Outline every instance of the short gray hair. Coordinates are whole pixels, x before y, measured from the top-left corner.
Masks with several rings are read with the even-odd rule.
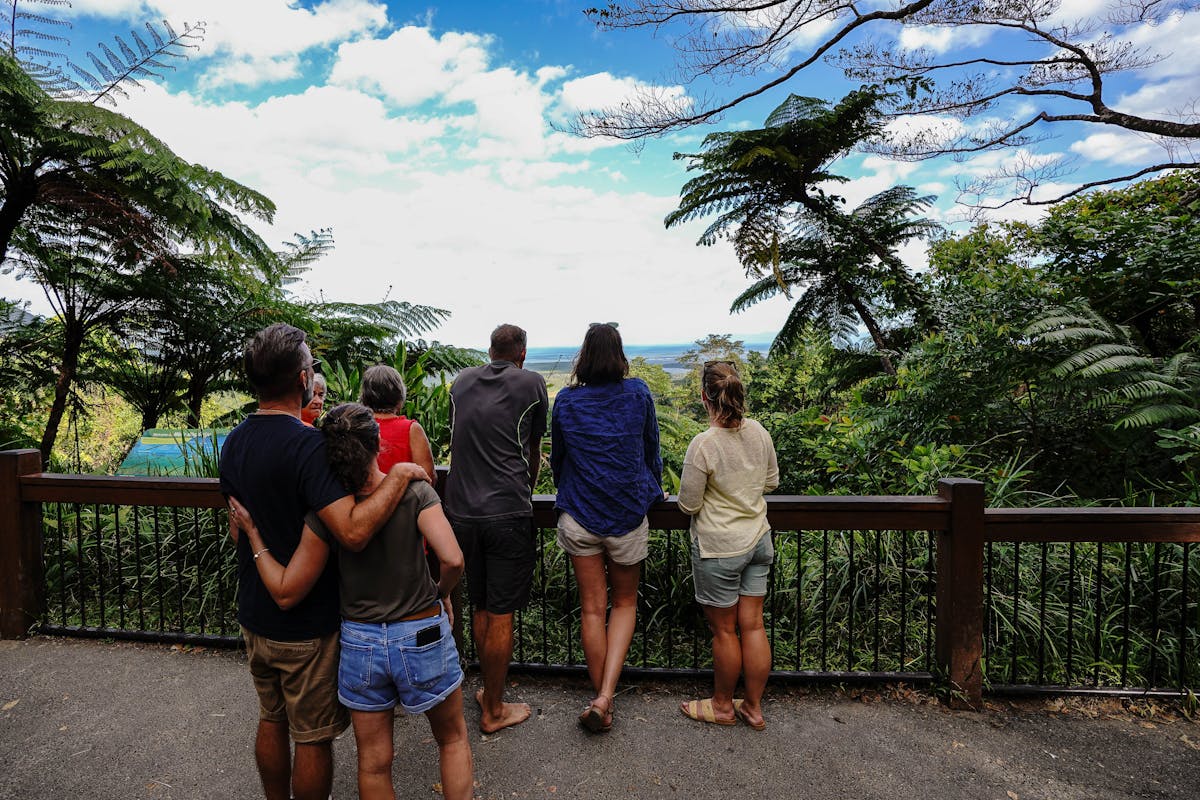
[[[370,367],[363,375],[360,390],[360,403],[376,413],[392,413],[401,410],[406,400],[406,387],[402,376],[396,369],[387,365],[378,365]]]

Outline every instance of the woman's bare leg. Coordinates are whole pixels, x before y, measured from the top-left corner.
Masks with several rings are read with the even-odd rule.
[[[394,800],[395,796],[392,780],[394,709],[384,711],[370,712],[351,710],[351,716],[358,753],[358,784],[360,799],[365,800]]]
[[[461,686],[441,703],[428,711],[426,715],[439,749],[440,772],[445,800],[469,800],[473,795],[473,760],[463,710]]]
[[[737,619],[740,636],[741,661],[745,687],[745,700],[741,707],[743,713],[750,722],[756,724],[762,720],[761,701],[771,666],[771,651],[763,620],[764,597],[740,596],[737,608]]]
[[[611,588],[611,611],[608,619],[606,656],[603,667],[603,675],[597,699],[608,704],[599,706],[611,713],[612,700],[636,626],[637,596],[641,564],[623,565],[607,560],[608,578]]]
[[[608,581],[604,554],[571,557],[580,594],[581,610],[581,639],[590,679],[597,695],[601,694],[605,667],[608,653],[608,636],[606,632],[606,623],[608,600]]]
[[[712,699],[714,714],[718,719],[734,720],[733,705],[733,696],[742,667],[742,650],[737,631],[738,606],[725,608],[701,606],[713,634],[714,689]]]

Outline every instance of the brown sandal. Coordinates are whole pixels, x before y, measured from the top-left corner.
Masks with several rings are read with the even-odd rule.
[[[607,713],[591,702],[579,716],[579,723],[591,733],[601,733],[609,731],[612,727],[613,700],[609,697],[609,707]]]

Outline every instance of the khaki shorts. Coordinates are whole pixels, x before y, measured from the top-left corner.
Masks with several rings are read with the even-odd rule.
[[[586,530],[568,512],[561,512],[558,519],[557,540],[561,548],[572,556],[590,556],[606,553],[615,563],[628,566],[640,563],[647,557],[648,547],[648,521],[645,517],[638,527],[624,534],[604,536],[594,534]]]
[[[269,722],[287,722],[292,740],[303,745],[330,741],[349,726],[349,711],[338,701],[337,682],[339,659],[339,633],[335,631],[322,638],[294,641],[277,641],[260,636],[242,627],[242,633],[246,647],[251,673],[260,703],[260,719]]]

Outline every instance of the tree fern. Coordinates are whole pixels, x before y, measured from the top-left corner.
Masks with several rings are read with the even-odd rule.
[[[35,80],[54,98],[115,105],[117,99],[127,97],[128,87],[141,87],[142,80],[159,79],[177,67],[171,62],[186,58],[189,50],[196,49],[206,33],[204,23],[185,23],[183,31],[179,33],[165,20],[158,24],[145,22],[145,38],[135,29],[130,31],[128,37],[114,36],[112,45],[100,41],[94,49],[86,52],[87,66],[77,63],[64,52],[70,40],[56,31],[70,30],[71,24],[64,19],[26,10],[30,6],[44,6],[50,8],[70,8],[69,0],[4,0],[0,10],[0,46]]]
[[[1171,425],[1187,425],[1200,420],[1200,361],[1194,353],[1182,352],[1168,359],[1154,358],[1134,344],[1130,329],[1107,320],[1084,303],[1068,308],[1050,310],[1025,330],[1043,345],[1074,348],[1048,372],[1052,377],[1086,385],[1095,392],[1089,406],[1112,409],[1118,414],[1113,426],[1126,429],[1153,429]]]

